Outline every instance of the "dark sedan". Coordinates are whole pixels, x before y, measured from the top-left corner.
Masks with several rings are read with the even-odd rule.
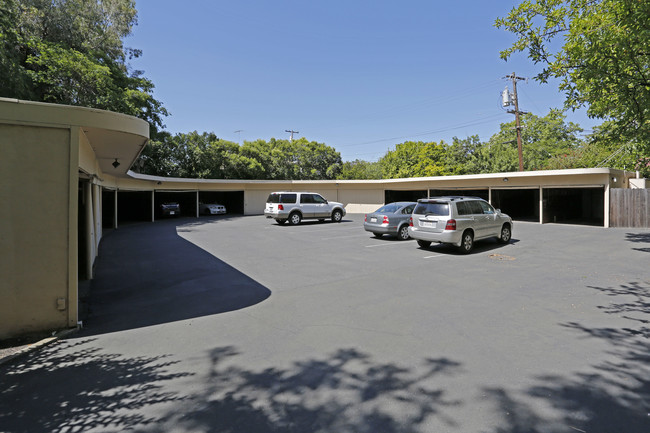
[[[161,205],[161,212],[163,216],[179,216],[180,214],[180,206],[178,203],[174,202],[167,202],[162,204]]]
[[[394,202],[383,206],[372,213],[365,215],[364,224],[364,230],[374,233],[374,236],[379,238],[385,234],[395,236],[401,240],[409,239],[408,227],[410,217],[417,203],[413,202]]]

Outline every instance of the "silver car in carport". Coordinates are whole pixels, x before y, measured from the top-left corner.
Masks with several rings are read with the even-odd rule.
[[[417,240],[419,246],[424,248],[429,247],[432,242],[451,244],[459,248],[461,252],[466,254],[472,251],[475,241],[492,237],[496,238],[499,243],[508,243],[511,239],[513,224],[512,220],[509,216],[494,208],[486,201],[477,197],[449,196],[445,197],[435,197],[419,200],[413,212],[409,228],[409,236]]]
[[[373,233],[375,237],[381,237],[385,234],[395,236],[401,240],[409,239],[408,227],[411,214],[417,203],[413,202],[394,202],[381,207],[374,212],[365,215],[364,222],[364,229]]]

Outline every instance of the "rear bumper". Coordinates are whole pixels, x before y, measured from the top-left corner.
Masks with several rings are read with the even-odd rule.
[[[396,234],[398,228],[395,226],[389,226],[388,224],[384,225],[372,224],[364,223],[364,230],[374,233],[381,234]]]
[[[452,244],[456,246],[460,246],[462,237],[462,231],[456,230],[445,230],[441,232],[437,233],[415,228],[413,227],[409,227],[409,233],[410,237],[417,240],[421,240],[431,242],[441,243]]]

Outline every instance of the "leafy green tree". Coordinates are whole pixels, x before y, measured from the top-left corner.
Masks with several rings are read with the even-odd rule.
[[[409,141],[396,145],[395,150],[387,152],[385,156],[381,158],[379,162],[382,168],[382,174],[384,178],[399,178],[432,176],[437,176],[450,174],[445,162],[446,146],[444,142],[439,143],[431,142],[415,142]]]
[[[650,2],[643,0],[529,0],[512,9],[506,17],[496,19],[495,25],[515,34],[518,38],[511,47],[501,52],[501,57],[506,60],[517,52],[527,52],[528,57],[543,68],[535,79],[545,83],[552,78],[560,79],[560,88],[566,94],[565,107],[572,108],[587,107],[588,114],[592,117],[612,121],[606,131],[620,142],[634,141],[644,144],[644,155],[650,155]]]
[[[446,154],[445,163],[450,174],[455,175],[475,174],[483,172],[488,167],[489,163],[483,159],[484,154],[480,150],[486,145],[481,142],[478,135],[474,135],[461,140],[457,137],[453,137],[452,144],[447,147]]]
[[[521,129],[524,169],[529,170],[540,170],[548,168],[548,161],[555,157],[578,149],[582,142],[578,134],[583,131],[578,125],[571,122],[565,122],[565,115],[559,110],[553,109],[546,116],[540,117],[529,113],[521,116]],[[486,145],[481,148],[479,158],[482,162],[480,172],[502,172],[517,171],[519,164],[516,135],[515,121],[501,124],[500,131],[492,136]]]
[[[337,178],[339,179],[352,180],[375,179],[382,179],[382,169],[379,162],[370,162],[358,159],[354,161],[347,161],[342,164],[341,171]]]
[[[98,0],[94,1],[76,0],[0,0],[0,68],[3,78],[0,90],[2,96],[64,104],[87,106],[119,112],[139,117],[149,122],[153,128],[162,128],[164,116],[168,114],[163,105],[152,96],[153,83],[142,76],[142,72],[130,70],[126,61],[139,56],[142,52],[124,47],[122,40],[131,33],[132,27],[137,24],[135,4],[134,0]]]
[[[158,135],[158,140],[153,140],[141,156],[141,163],[137,163],[135,167],[141,167],[141,172],[154,175],[191,178],[236,179],[270,179],[274,180],[293,179],[335,179],[339,172],[342,164],[340,154],[330,147],[323,144],[302,139],[293,141],[272,139],[268,142],[261,140],[246,142],[240,147],[237,143],[221,140],[213,133],[195,131],[187,134],[181,133],[173,136],[165,133]]]

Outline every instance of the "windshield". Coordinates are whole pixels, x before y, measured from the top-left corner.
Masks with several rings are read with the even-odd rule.
[[[449,216],[449,204],[445,202],[421,202],[417,204],[417,205],[413,213],[418,215],[425,214],[423,215],[445,216]]]

